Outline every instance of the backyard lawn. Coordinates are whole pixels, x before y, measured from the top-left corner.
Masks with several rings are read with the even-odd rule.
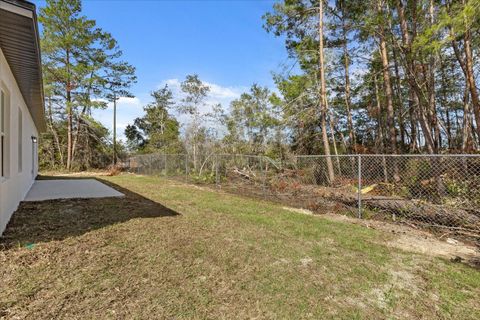
[[[130,175],[100,178],[126,194],[126,198],[61,200],[22,204],[0,242],[0,318],[11,319],[152,319],[165,318],[188,319],[275,318],[412,319],[480,319],[480,270],[444,259],[400,250],[386,245],[395,234],[353,224],[289,211],[279,205],[235,196],[159,178]]]

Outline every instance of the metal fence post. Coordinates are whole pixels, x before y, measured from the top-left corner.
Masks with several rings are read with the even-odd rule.
[[[215,156],[215,177],[216,187],[218,188],[220,184],[219,175],[219,157],[217,153]]]
[[[186,153],[185,156],[185,181],[188,182],[189,169],[188,164],[188,153]]]
[[[154,175],[154,170],[152,160],[152,155],[149,155],[148,160],[148,169],[145,171],[148,172],[147,175]]]
[[[167,154],[164,154],[164,163],[165,177],[169,176],[167,174]]]
[[[358,190],[357,194],[358,198],[358,218],[361,219],[362,219],[362,200],[361,196],[362,192],[362,159],[361,155],[358,155]]]
[[[263,156],[261,156],[260,159],[260,163],[263,173],[262,186],[263,196],[265,200],[267,198],[266,189],[266,185],[267,169],[268,171],[267,166],[268,165],[267,161],[265,161],[265,157]],[[263,162],[265,162],[265,164],[265,166],[264,167]]]

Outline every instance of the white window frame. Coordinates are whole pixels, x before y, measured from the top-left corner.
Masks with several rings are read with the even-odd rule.
[[[0,180],[5,179],[5,152],[6,126],[6,116],[5,95],[4,91],[0,87]]]
[[[18,172],[22,174],[23,168],[23,113],[20,107],[18,109],[18,144],[17,142],[18,150]]]
[[[9,131],[10,107],[9,94],[4,88],[0,87],[0,145],[0,183],[8,179],[10,175],[9,142]]]

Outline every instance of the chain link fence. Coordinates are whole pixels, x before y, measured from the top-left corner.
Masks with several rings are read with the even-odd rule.
[[[439,231],[444,231],[469,238],[480,239],[480,155],[341,155],[328,157],[323,155],[295,156],[279,161],[263,156],[235,154],[209,154],[192,156],[181,154],[151,154],[132,157],[125,164],[130,172],[146,175],[158,175],[191,183],[211,185],[219,189],[237,194],[271,200],[321,213],[330,212],[351,215],[361,218],[386,220]]]

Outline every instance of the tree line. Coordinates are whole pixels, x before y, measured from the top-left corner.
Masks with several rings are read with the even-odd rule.
[[[228,106],[207,105],[210,87],[195,74],[187,75],[181,85],[181,96],[176,96],[168,86],[152,92],[152,102],[144,106],[144,114],[126,128],[124,150],[133,153],[189,153],[195,158],[213,152],[263,154],[278,158],[287,157],[289,153],[331,155],[349,153],[475,153],[480,149],[480,105],[478,85],[480,34],[480,0],[374,0],[358,1],[286,0],[277,2],[263,17],[265,31],[283,38],[290,58],[274,75],[275,89],[255,84]],[[108,130],[91,117],[91,109],[105,107],[112,97],[129,96],[128,88],[136,80],[134,67],[121,60],[121,52],[111,35],[95,26],[95,22],[81,15],[80,0],[49,1],[40,13],[40,20],[44,27],[42,45],[49,131],[42,145],[51,163],[69,168],[74,164],[93,165],[100,155],[111,153]],[[189,119],[183,127],[178,120],[179,116]],[[327,162],[329,171],[333,179],[333,165]]]
[[[264,15],[266,30],[278,36],[284,36],[287,50],[296,64],[294,71],[279,73],[276,77],[276,82],[283,97],[286,125],[290,128],[292,147],[299,153],[314,153],[323,148],[325,154],[332,152],[412,153],[471,152],[478,151],[480,142],[480,107],[478,97],[478,62],[475,58],[479,48],[480,0],[445,0],[373,0],[361,1],[341,0],[333,1],[287,0],[275,4],[272,11]],[[321,135],[322,145],[318,145],[317,134]]]

